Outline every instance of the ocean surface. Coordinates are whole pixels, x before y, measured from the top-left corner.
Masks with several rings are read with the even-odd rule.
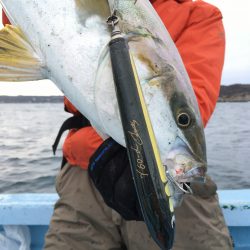
[[[63,104],[53,103],[45,103],[43,104],[0,104],[0,193],[42,192],[55,192],[54,185],[56,175],[60,169],[61,159],[61,148],[64,136],[61,141],[56,156],[53,155],[51,148],[59,128],[63,121],[71,115],[63,112]],[[250,103],[218,103],[215,111],[205,131],[206,135],[208,160],[209,169],[208,172],[213,178],[220,189],[235,189],[250,188]]]

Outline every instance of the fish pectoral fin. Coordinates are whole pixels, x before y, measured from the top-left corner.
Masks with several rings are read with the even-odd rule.
[[[42,61],[37,54],[23,33],[20,29],[11,25],[6,25],[0,32],[0,81],[26,81],[39,80],[44,79],[44,66]]]

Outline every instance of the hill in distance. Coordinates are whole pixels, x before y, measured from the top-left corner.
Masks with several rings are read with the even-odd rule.
[[[220,91],[219,101],[222,102],[249,102],[250,100],[250,84],[235,84],[231,85],[227,85],[229,86],[222,85]]]

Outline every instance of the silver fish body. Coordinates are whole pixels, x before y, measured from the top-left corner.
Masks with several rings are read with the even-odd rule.
[[[128,43],[136,67],[142,90],[158,147],[163,168],[159,170],[162,183],[170,185],[170,192],[169,197],[171,209],[178,204],[181,196],[187,190],[186,183],[203,180],[206,172],[206,151],[203,127],[196,99],[188,76],[180,56],[168,32],[148,0],[108,0],[74,0],[0,0],[12,23],[20,28],[33,50],[34,56],[40,64],[41,78],[51,79],[56,85],[83,115],[87,117],[99,133],[104,137],[110,136],[125,147],[125,143],[116,96],[108,46],[111,37],[109,28],[106,23],[111,10],[115,9],[120,21],[119,26]],[[8,80],[6,76],[0,74],[0,80]]]

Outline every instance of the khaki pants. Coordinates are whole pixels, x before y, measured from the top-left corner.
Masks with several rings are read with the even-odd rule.
[[[87,172],[77,167],[66,164],[57,177],[56,184],[56,188],[60,197],[55,205],[53,217],[52,217],[49,230],[46,236],[45,250],[149,250],[159,250],[159,248],[152,239],[144,223],[133,221],[128,222],[124,220],[113,210],[106,205],[99,193],[95,188],[89,178]],[[181,207],[176,210],[176,235],[173,250],[185,249],[200,250],[228,250],[232,249],[230,236],[220,209],[218,203],[215,184],[210,180],[207,185],[202,189],[194,187],[200,195],[190,196],[186,196]]]

